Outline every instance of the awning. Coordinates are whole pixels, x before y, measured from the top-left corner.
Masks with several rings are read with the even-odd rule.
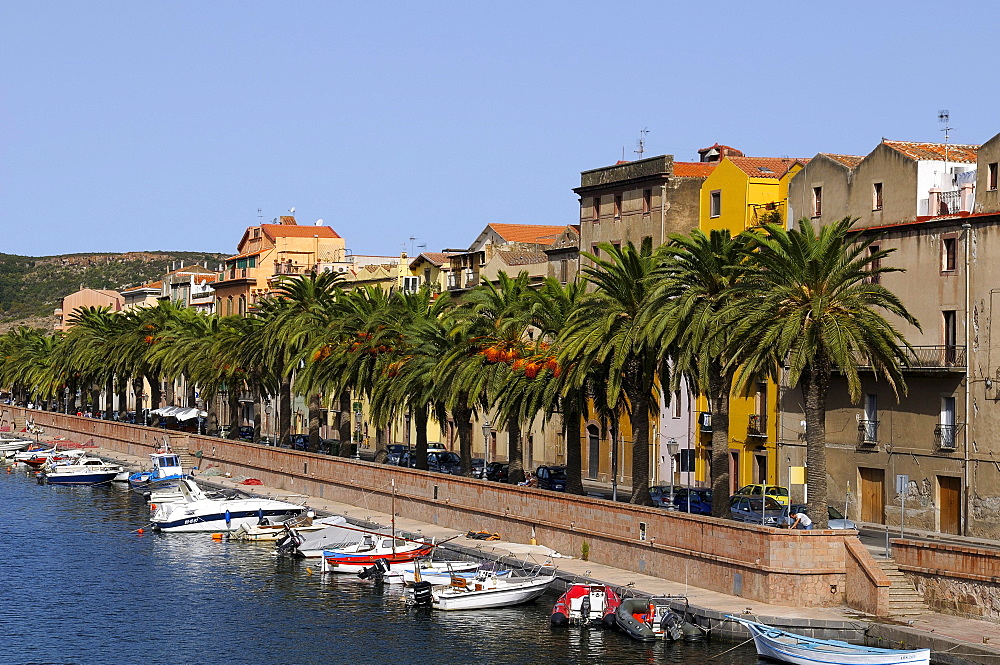
[[[193,419],[199,417],[207,417],[207,412],[194,408],[189,408],[172,406],[168,406],[152,410],[150,413],[156,415],[167,417],[174,417],[180,421]]]

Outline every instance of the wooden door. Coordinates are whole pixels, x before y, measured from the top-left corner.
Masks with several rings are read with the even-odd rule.
[[[885,524],[884,509],[884,469],[870,468],[859,468],[861,509],[861,522]]]
[[[954,477],[938,476],[938,483],[939,529],[942,533],[959,534],[961,529],[961,478]]]
[[[730,451],[730,473],[729,477],[730,485],[730,494],[735,493],[738,488],[742,486],[740,482],[739,473],[739,451]]]

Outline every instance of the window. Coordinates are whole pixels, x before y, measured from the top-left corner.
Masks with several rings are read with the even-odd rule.
[[[671,407],[672,405],[672,418],[677,419],[681,418],[682,412],[681,396],[681,392],[679,390],[674,392]]]
[[[591,249],[591,253],[595,258],[599,259],[600,257],[600,250],[597,243],[593,243]]]
[[[873,184],[873,198],[872,207],[873,211],[882,210],[883,206],[883,183],[878,182]]]
[[[246,316],[247,312],[247,301],[245,295],[240,295],[238,303],[239,311],[239,316]]]
[[[813,217],[820,217],[822,213],[822,187],[813,187]]]
[[[404,276],[402,280],[402,291],[408,293],[413,293],[419,290],[419,277],[415,276]]]
[[[643,206],[642,210],[643,214],[649,214],[651,210],[652,206],[652,189],[644,189],[643,192]]]
[[[988,166],[988,189],[994,191],[998,189],[998,163],[990,163]]]
[[[876,394],[866,394],[864,401],[864,417],[861,423],[861,432],[863,436],[863,441],[868,442],[877,442],[878,411]]]
[[[880,275],[877,271],[881,268],[881,258],[873,258],[869,263],[869,269],[872,271],[867,281],[871,284],[880,284]],[[870,245],[868,248],[868,255],[871,257],[878,254],[880,250],[880,245]]]
[[[620,253],[621,247],[621,242],[613,242],[612,245],[616,252]]]
[[[939,434],[939,446],[942,448],[955,448],[955,409],[956,401],[954,396],[943,396],[941,399],[941,407],[940,420],[938,428]]]
[[[620,219],[622,212],[622,195],[616,194],[614,197],[614,216],[616,219]]]
[[[952,310],[942,311],[942,338],[945,348],[945,360],[947,364],[955,364],[957,356],[957,320],[956,311]]]
[[[226,310],[226,315],[233,315],[233,300],[232,296],[227,297]]]
[[[599,220],[600,214],[600,198],[595,196],[592,200],[592,220],[595,222]]]
[[[718,218],[721,214],[721,191],[717,190],[710,193],[710,218]]]
[[[956,266],[957,237],[946,237],[942,239],[942,271],[955,271]]]
[[[424,269],[424,283],[430,286],[431,282],[432,269],[428,267]]]
[[[567,259],[560,260],[559,275],[559,281],[564,284],[568,282],[568,263],[569,263]]]

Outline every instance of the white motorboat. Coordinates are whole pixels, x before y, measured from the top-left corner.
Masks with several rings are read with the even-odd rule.
[[[127,478],[132,489],[140,493],[145,493],[176,488],[179,480],[185,476],[179,456],[170,450],[154,452],[150,454],[151,468],[133,473]]]
[[[112,482],[116,475],[122,472],[122,466],[115,464],[110,464],[99,458],[82,455],[75,460],[64,462],[58,462],[50,461],[43,466],[38,476],[38,482],[42,484],[88,485],[96,485]]]
[[[157,503],[150,520],[154,530],[165,532],[182,532],[233,531],[245,524],[255,524],[264,520],[281,521],[297,516],[305,510],[304,506],[273,499],[245,496],[240,496],[233,498],[211,497],[190,478],[182,478],[177,482],[182,498],[175,502]]]
[[[305,532],[293,527],[286,530],[285,535],[278,538],[277,547],[279,553],[288,554],[299,557],[313,559],[322,557],[324,550],[332,550],[361,542],[362,532],[347,525],[347,519],[341,516],[335,516],[323,519],[326,524],[323,528],[310,532]]]
[[[856,645],[838,640],[822,640],[793,633],[737,616],[726,615],[728,619],[738,622],[747,628],[753,638],[759,656],[796,665],[929,665],[930,649],[899,650]]]
[[[396,564],[412,564],[417,559],[429,556],[436,546],[432,543],[370,532],[362,535],[362,542],[336,549],[324,550],[322,572],[347,573],[359,574],[382,560],[390,567]]]
[[[25,451],[34,441],[29,439],[9,438],[0,438],[0,453],[6,453]]]
[[[408,598],[414,605],[428,604],[434,608],[447,611],[496,608],[512,606],[529,602],[539,597],[552,585],[556,578],[553,571],[547,574],[540,573],[524,577],[512,576],[502,576],[493,571],[481,571],[471,580],[464,577],[455,576],[447,587],[433,587],[429,582],[415,583],[409,590]]]
[[[481,565],[479,562],[472,561],[419,559],[412,563],[390,565],[389,571],[384,574],[384,581],[391,584],[406,584],[410,585],[422,581],[429,582],[434,586],[445,586],[450,585],[453,577],[464,577],[470,581],[475,578]],[[509,574],[509,571],[501,571],[497,574],[504,575]]]
[[[285,537],[292,528],[301,533],[309,533],[321,530],[347,521],[341,516],[334,516],[316,519],[312,510],[305,514],[282,522],[273,522],[269,520],[251,525],[245,524],[230,534],[231,539],[258,542],[275,542]]]

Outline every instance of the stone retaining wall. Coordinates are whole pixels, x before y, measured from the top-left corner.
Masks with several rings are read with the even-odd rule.
[[[396,491],[396,514],[462,531],[486,529],[508,540],[526,542],[533,534],[540,543],[579,558],[586,543],[591,561],[770,604],[800,606],[834,606],[847,604],[867,612],[882,613],[886,605],[880,600],[882,583],[873,572],[878,566],[864,547],[846,547],[844,542],[857,543],[857,537],[838,531],[787,531],[552,492],[209,437],[179,434],[152,428],[43,412],[30,412],[36,423],[46,429],[46,436],[61,435],[74,441],[92,439],[97,446],[141,456],[170,437],[174,446],[187,447],[190,453],[201,457],[202,471],[211,465],[235,475],[258,478],[268,486],[388,513],[392,510],[392,481]]]
[[[893,539],[892,544],[893,557],[901,571],[911,578],[931,609],[948,614],[1000,622],[1000,550],[902,539]]]

